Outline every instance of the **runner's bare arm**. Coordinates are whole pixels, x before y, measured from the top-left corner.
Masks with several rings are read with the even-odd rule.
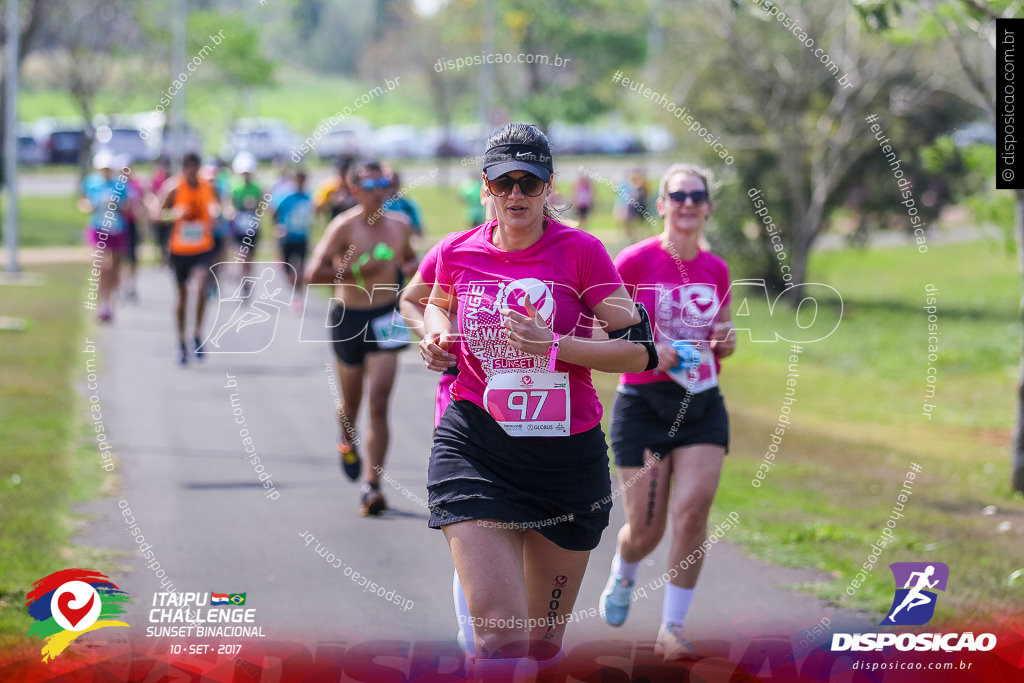
[[[595,340],[567,335],[560,337],[557,357],[560,361],[572,363],[604,372],[643,372],[648,362],[647,350],[639,344],[623,339],[609,339]],[[509,341],[514,348],[527,353],[544,356],[548,354],[553,340],[553,333],[535,313],[531,302],[527,302],[527,311],[535,314],[529,317],[512,310],[504,313],[510,333]],[[619,330],[640,323],[641,319],[624,287],[620,286],[617,290],[593,307],[592,312],[599,323],[607,330]]]
[[[722,306],[721,310],[715,323],[712,330],[712,338],[711,347],[714,354],[719,358],[724,358],[729,356],[735,351],[736,345],[736,336],[733,331],[733,327],[731,319],[731,307],[727,304]]]
[[[178,218],[174,213],[174,205],[176,194],[177,182],[170,181],[164,185],[162,202],[160,202],[161,216],[164,220],[174,220]]]
[[[456,364],[456,356],[448,351],[455,336],[451,331],[451,316],[456,314],[458,300],[436,282],[431,291],[430,297],[424,312],[424,335],[419,345],[422,357],[428,369],[440,372]]]
[[[144,197],[137,194],[128,198],[127,202],[130,209],[134,214],[139,228],[145,230],[149,223],[149,218],[147,208],[144,202]]]
[[[424,314],[431,292],[432,287],[424,281],[417,270],[405,287],[399,299],[400,312],[413,331],[421,338],[425,337]]]
[[[160,209],[170,209],[173,205],[176,192],[175,192],[177,184],[174,182],[166,182],[162,192],[162,196],[160,202]]]
[[[416,275],[418,264],[418,260],[411,244],[412,230],[411,223],[403,215],[402,217],[405,221],[405,228],[403,231],[403,240],[400,252],[401,264],[401,269],[405,277],[409,278]]]
[[[349,264],[342,262],[336,264],[336,258],[341,259],[349,244],[349,237],[350,231],[348,222],[340,216],[329,222],[324,234],[314,250],[305,274],[307,284],[334,284],[343,280],[352,281]]]

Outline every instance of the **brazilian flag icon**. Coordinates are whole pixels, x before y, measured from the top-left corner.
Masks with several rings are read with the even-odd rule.
[[[236,606],[240,606],[244,605],[246,601],[246,597],[247,593],[241,593],[237,594],[230,594],[228,599],[231,604]]]

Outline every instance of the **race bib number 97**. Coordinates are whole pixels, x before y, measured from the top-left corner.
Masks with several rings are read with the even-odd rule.
[[[510,436],[565,436],[569,434],[570,401],[568,373],[537,372],[533,373],[503,373],[492,376],[484,392],[484,401],[487,411]]]

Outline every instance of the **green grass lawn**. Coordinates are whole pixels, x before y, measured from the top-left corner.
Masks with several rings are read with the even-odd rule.
[[[732,445],[715,505],[716,520],[736,509],[743,522],[728,534],[755,555],[777,564],[817,568],[833,578],[810,589],[839,604],[884,614],[892,597],[891,561],[945,561],[951,569],[949,589],[939,602],[938,619],[962,624],[1022,610],[1021,581],[1010,576],[1024,565],[1024,499],[1009,492],[1008,450],[1021,338],[1019,306],[1020,284],[1015,257],[998,245],[980,242],[932,247],[924,256],[912,248],[828,252],[814,255],[810,280],[830,284],[842,294],[843,320],[833,336],[802,347],[791,428],[786,432],[774,464],[759,489],[750,484],[765,454],[781,408],[788,364],[789,344],[740,342],[736,355],[724,363],[723,388],[732,418]],[[886,523],[912,461],[922,466],[895,532],[896,541],[885,548],[865,583],[851,596],[844,593]],[[924,286],[936,285],[940,348],[932,419],[922,416],[928,353]],[[754,329],[772,328],[765,308],[751,307]],[[610,400],[615,378],[600,377],[604,398]],[[996,514],[982,512],[991,504]]]
[[[54,197],[20,196],[18,201],[19,215],[19,246],[24,247],[79,245],[84,244],[84,230],[88,216],[77,209],[75,197]],[[0,200],[0,208],[4,204]]]
[[[94,551],[71,545],[71,538],[80,522],[71,512],[72,504],[96,494],[106,481],[91,430],[86,431],[84,402],[74,387],[86,380],[84,339],[87,334],[81,301],[87,269],[84,264],[31,268],[47,277],[44,287],[0,286],[0,315],[28,318],[30,325],[25,332],[0,332],[0,354],[3,370],[0,380],[0,480],[0,616],[0,649],[24,638],[31,620],[25,611],[25,595],[33,582],[54,571],[76,566],[110,568]]]

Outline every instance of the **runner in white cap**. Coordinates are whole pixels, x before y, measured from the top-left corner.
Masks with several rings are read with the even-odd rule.
[[[91,213],[86,230],[86,242],[92,249],[93,268],[99,270],[98,296],[99,302],[97,313],[100,322],[110,322],[113,316],[113,304],[120,280],[120,264],[129,244],[124,210],[130,206],[137,213],[141,212],[141,206],[125,175],[112,154],[101,150],[93,159],[93,166],[97,172],[89,175],[83,180],[79,207],[82,211]]]

